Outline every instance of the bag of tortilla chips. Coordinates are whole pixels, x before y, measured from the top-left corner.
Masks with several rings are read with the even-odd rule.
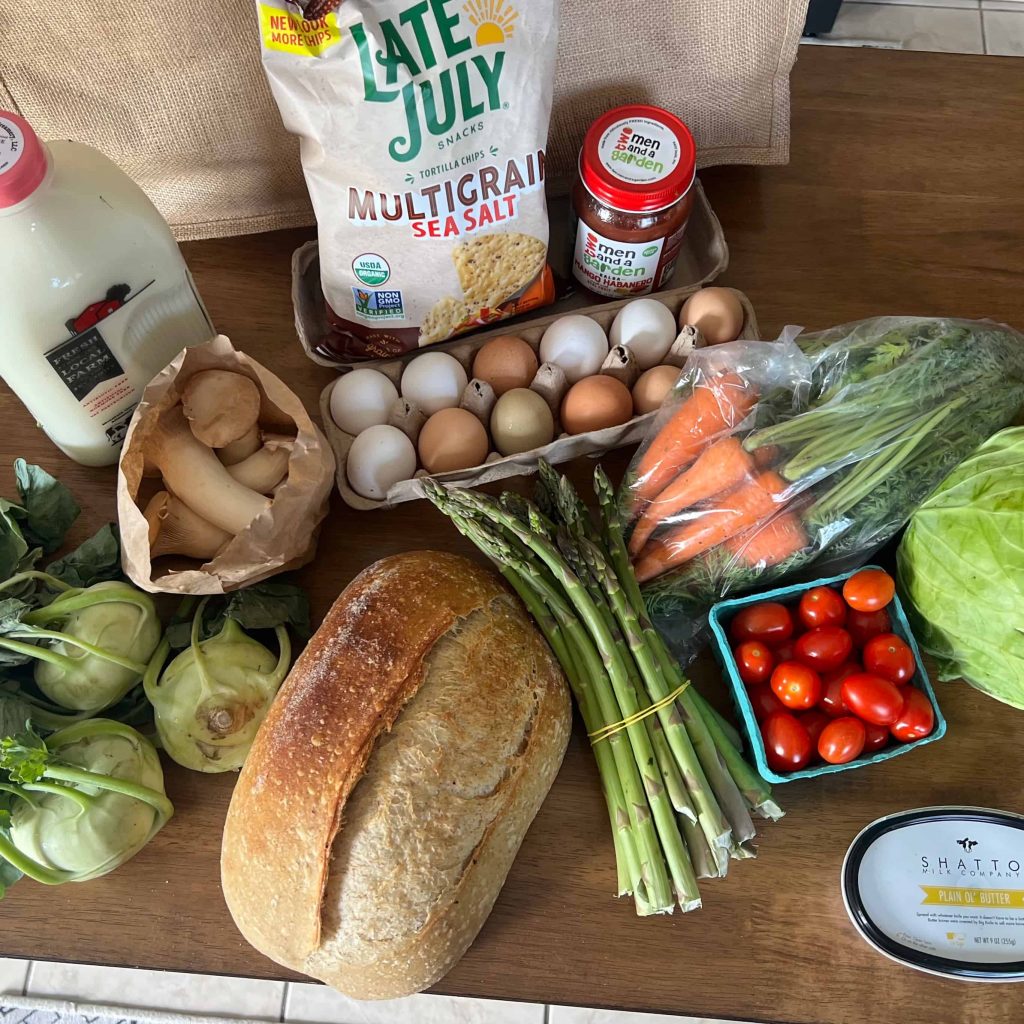
[[[321,280],[331,334],[322,344],[341,360],[395,356],[554,301],[554,287],[547,261],[548,226],[544,192],[545,150],[551,102],[558,19],[558,0],[341,0],[257,0],[264,66],[287,128],[300,136],[303,169],[318,222]]]

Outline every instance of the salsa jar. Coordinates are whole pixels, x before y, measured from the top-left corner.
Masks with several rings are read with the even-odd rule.
[[[595,121],[586,133],[579,159],[579,172],[572,193],[571,265],[573,277],[580,287],[596,297],[615,298],[643,295],[664,286],[672,274],[693,204],[696,150],[691,133],[682,120],[666,110],[650,105],[635,104],[613,108]]]

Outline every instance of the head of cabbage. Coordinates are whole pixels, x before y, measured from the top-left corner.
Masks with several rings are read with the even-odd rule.
[[[1024,708],[1024,629],[1021,610],[1024,606],[1024,427],[1012,427],[997,433],[960,464],[914,513],[898,551],[899,580],[915,633],[922,647],[938,661],[940,679],[964,679],[978,689],[1014,707]]]
[[[163,776],[156,749],[139,733],[122,723],[93,718],[58,731],[44,741],[32,731],[0,740],[0,847],[0,888],[23,874],[48,885],[90,880],[112,871],[137,853],[173,815],[173,808],[164,792]]]

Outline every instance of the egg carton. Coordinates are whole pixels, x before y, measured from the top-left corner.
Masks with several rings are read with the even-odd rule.
[[[339,492],[347,505],[360,510],[383,509],[424,497],[423,481],[428,478],[448,486],[473,487],[514,476],[534,474],[541,458],[554,465],[582,456],[596,456],[615,448],[640,442],[657,411],[637,416],[622,424],[575,435],[562,433],[547,445],[525,452],[507,456],[492,451],[484,463],[474,467],[432,475],[421,469],[413,478],[395,483],[383,500],[368,499],[355,492],[347,481],[347,457],[355,436],[342,431],[333,420],[330,411],[331,381],[320,394],[320,410],[325,433],[335,453],[337,464],[336,479]],[[445,350],[459,361],[471,379],[473,359],[477,350],[493,337],[511,334],[526,340],[536,352],[546,328],[569,312],[584,315],[598,322],[607,334],[618,310],[634,299],[624,300],[565,311],[510,326],[506,324],[445,346]],[[647,295],[667,306],[676,318],[687,298],[699,290],[699,286],[689,286]],[[736,289],[728,289],[738,298],[745,314],[740,339],[759,340],[760,336],[753,308],[748,297]],[[401,376],[409,358],[373,362],[373,367],[389,378],[399,390]],[[556,408],[563,395],[556,395],[551,402]],[[556,432],[561,429],[556,416]]]
[[[378,368],[384,360],[332,358],[317,347],[329,331],[321,282],[318,243],[314,238],[295,250],[292,257],[292,296],[297,337],[307,356],[320,365],[337,369]],[[723,230],[698,178],[694,185],[694,205],[688,220],[669,288],[688,287],[694,289],[715,280],[728,266],[729,254]],[[568,198],[549,199],[549,262],[556,275],[568,277],[570,209]],[[576,291],[554,303],[549,312],[573,312],[589,303],[584,294]],[[517,334],[520,324],[533,322],[528,313],[495,325],[502,328],[498,333]],[[471,337],[475,339],[485,335],[475,332],[451,340],[430,345],[430,351],[447,351]],[[421,353],[424,349],[418,349],[393,357],[407,359]]]

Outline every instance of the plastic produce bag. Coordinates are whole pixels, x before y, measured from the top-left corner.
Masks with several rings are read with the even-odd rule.
[[[621,496],[631,521],[630,550],[651,613],[679,656],[692,659],[702,641],[708,607],[717,600],[786,579],[794,582],[843,572],[864,562],[905,524],[913,511],[961,460],[1014,417],[1024,401],[1024,334],[993,322],[882,316],[808,335],[788,327],[776,343],[741,341],[694,351],[633,460]]]

